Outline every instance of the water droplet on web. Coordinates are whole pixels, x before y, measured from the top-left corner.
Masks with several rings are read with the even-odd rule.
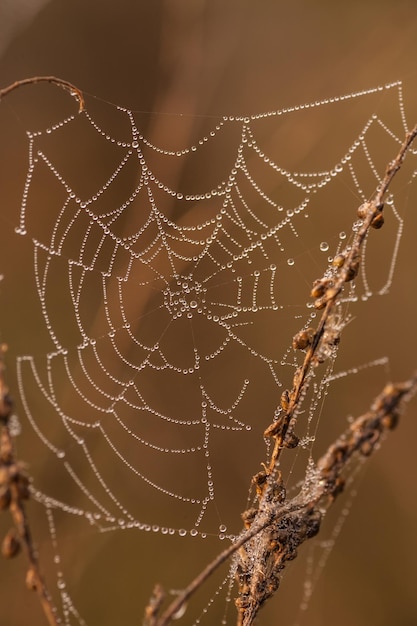
[[[343,231],[339,233],[339,239],[343,240],[346,239],[346,235],[347,236],[345,232]]]
[[[185,536],[187,535],[187,531],[184,529],[179,529],[179,531],[178,532],[181,537]]]
[[[293,266],[295,263],[294,259],[293,258],[289,258],[288,260],[287,258],[287,263],[289,266]]]
[[[322,252],[325,252],[329,250],[329,244],[327,242],[323,241],[324,242],[321,242],[319,247]]]

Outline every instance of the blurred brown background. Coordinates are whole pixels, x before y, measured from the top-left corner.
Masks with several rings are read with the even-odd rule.
[[[210,116],[251,114],[356,91],[400,79],[404,81],[405,109],[410,125],[417,121],[417,10],[416,3],[391,0],[347,3],[234,0],[155,0],[127,2],[65,0],[33,3],[0,0],[0,81],[2,86],[28,76],[53,74],[67,80],[94,96],[142,112],[144,134],[157,144],[177,140],[186,143],[212,124]],[[411,626],[417,622],[416,563],[416,404],[414,400],[401,424],[361,474],[351,512],[315,590],[308,611],[300,618],[298,610],[305,576],[307,545],[302,558],[291,567],[280,592],[259,618],[259,624],[326,626],[332,622],[345,626]],[[222,545],[213,539],[203,544],[128,531],[101,536],[76,519],[62,520],[61,550],[69,559],[68,590],[89,626],[141,624],[143,608],[155,582],[159,580],[169,587],[182,587]],[[74,107],[61,95],[46,87],[14,94],[0,105],[1,153],[1,272],[6,276],[2,290],[1,336],[10,346],[11,356],[31,351],[26,346],[36,332],[24,295],[30,252],[13,233],[27,162],[25,130],[34,122],[45,125],[56,107]],[[396,381],[408,376],[416,366],[416,248],[417,218],[415,189],[404,188],[402,195],[405,229],[391,294],[371,302],[347,343],[347,365],[387,354],[390,358],[390,376]],[[276,130],[287,167],[319,169],[341,155],[336,146],[358,135],[356,108],[350,117],[328,109],[313,126]],[[37,601],[24,588],[24,558],[0,565],[0,625],[44,624]],[[342,429],[347,415],[365,409],[385,380],[386,373],[370,374],[363,388],[347,383],[336,399],[330,397],[326,410],[331,416],[340,413],[340,428],[333,424],[334,435]],[[42,452],[22,417],[24,430],[19,443],[22,456],[29,462],[32,472],[46,483],[54,480],[43,463]],[[35,534],[46,565],[50,554],[43,513],[32,503]],[[237,458],[232,471],[243,494],[247,480]],[[221,623],[221,610],[211,609],[211,624]],[[366,341],[370,344],[362,357],[355,349]],[[176,113],[190,114],[177,128]],[[389,120],[389,100],[380,106]],[[57,582],[47,564],[48,581]],[[5,532],[8,522],[0,519],[0,528]],[[89,170],[79,174],[88,180]]]

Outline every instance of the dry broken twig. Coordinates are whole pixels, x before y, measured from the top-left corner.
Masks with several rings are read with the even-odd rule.
[[[271,597],[278,588],[286,562],[296,557],[298,546],[319,531],[322,518],[326,510],[342,490],[344,483],[343,474],[352,456],[368,456],[377,448],[384,433],[397,424],[401,401],[417,390],[417,375],[398,385],[388,384],[366,414],[358,418],[340,438],[336,440],[307,476],[299,494],[287,501],[283,478],[278,467],[281,453],[284,448],[296,448],[299,440],[295,434],[298,412],[316,368],[333,354],[338,345],[343,324],[340,323],[340,297],[346,284],[356,277],[360,267],[362,246],[371,228],[379,229],[383,224],[384,198],[395,175],[399,170],[410,147],[417,134],[417,124],[406,136],[396,157],[388,165],[381,183],[372,198],[359,207],[357,227],[353,243],[334,258],[331,270],[314,282],[311,294],[316,309],[323,311],[317,329],[303,328],[293,339],[293,348],[306,351],[303,363],[294,373],[292,389],[283,391],[280,412],[263,434],[273,439],[273,451],[263,470],[253,477],[252,482],[257,492],[257,505],[242,514],[246,528],[231,545],[206,567],[159,617],[163,598],[162,588],[158,585],[146,610],[145,626],[166,626],[189,598],[217,568],[235,553],[235,568],[238,585],[236,604],[238,612],[237,626],[250,626],[262,605]]]
[[[71,83],[65,80],[52,76],[37,76],[32,78],[18,80],[4,88],[0,90],[0,102],[2,98],[18,88],[22,86],[36,84],[44,82],[56,85],[66,90],[73,96],[77,98],[79,105],[79,112],[83,111],[85,106],[84,97],[81,91]]]

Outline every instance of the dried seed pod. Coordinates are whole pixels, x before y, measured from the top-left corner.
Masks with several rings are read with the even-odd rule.
[[[392,413],[386,415],[382,418],[381,422],[384,428],[391,430],[395,428],[398,424],[399,420],[399,416],[397,412],[390,412]]]
[[[287,411],[289,406],[290,400],[290,393],[288,390],[284,390],[281,395],[281,399],[280,402],[281,408],[285,411]]]
[[[4,538],[1,547],[1,552],[3,557],[8,559],[13,558],[19,553],[21,545],[20,546],[20,541],[18,537],[14,528],[11,528],[8,532]]]
[[[343,267],[346,258],[344,254],[336,254],[332,261],[332,265],[337,268],[339,268]]]
[[[312,342],[314,335],[314,328],[308,328],[300,331],[293,337],[292,346],[294,349],[298,349],[303,350],[310,346]]]
[[[358,217],[361,219],[365,219],[369,212],[371,208],[371,203],[369,202],[365,202],[358,208],[357,213]]]
[[[328,280],[326,279],[318,279],[314,281],[313,286],[311,292],[311,297],[316,298],[318,298],[322,296],[325,292],[328,284]]]
[[[252,479],[252,483],[256,486],[256,489],[258,496],[261,496],[262,494],[267,481],[268,476],[266,472],[267,471],[261,471],[254,475]]]
[[[326,305],[327,301],[327,299],[324,295],[323,297],[315,299],[314,306],[317,310],[319,310],[323,309]]]
[[[298,446],[299,442],[299,437],[295,435],[296,434],[292,432],[290,433],[287,432],[283,444],[284,447],[288,449],[292,449]]]
[[[338,289],[334,287],[330,287],[327,291],[325,295],[325,296],[327,300],[332,300],[336,298],[339,292],[339,290]]]
[[[244,523],[245,528],[249,529],[251,526],[258,512],[258,508],[250,508],[242,513],[241,516]]]
[[[370,224],[372,228],[376,229],[380,229],[384,224],[384,216],[381,210],[380,212],[375,215]]]
[[[0,510],[4,510],[8,509],[9,506],[11,501],[11,493],[10,488],[6,485],[2,485],[0,488]]]

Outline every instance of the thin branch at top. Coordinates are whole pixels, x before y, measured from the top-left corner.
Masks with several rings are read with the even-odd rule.
[[[45,82],[56,85],[66,90],[73,96],[77,98],[79,105],[79,112],[83,111],[85,107],[84,97],[81,90],[68,81],[52,76],[38,76],[16,81],[10,85],[0,90],[0,100],[7,95],[21,86],[37,84],[43,82]]]

